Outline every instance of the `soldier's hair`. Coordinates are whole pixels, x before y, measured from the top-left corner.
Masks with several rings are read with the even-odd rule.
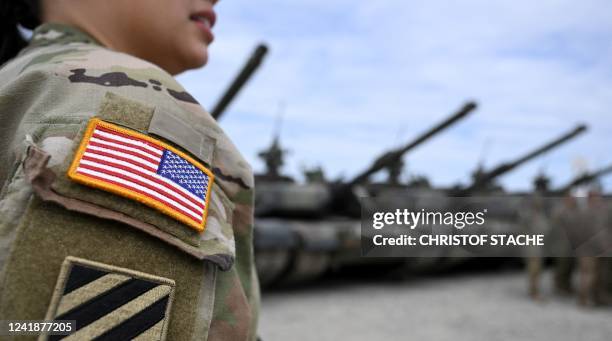
[[[0,3],[0,65],[16,56],[28,43],[21,33],[17,25],[27,29],[33,29],[41,23],[39,18],[40,8],[39,0],[2,0]]]

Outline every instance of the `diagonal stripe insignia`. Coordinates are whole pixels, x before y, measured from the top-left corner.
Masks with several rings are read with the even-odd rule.
[[[107,265],[69,256],[64,263],[47,318],[55,320],[76,320],[76,331],[69,335],[48,335],[44,340],[130,340],[135,339],[164,340],[175,284],[172,280],[117,267]]]
[[[213,173],[197,160],[168,144],[145,134],[94,118],[89,123],[79,147],[68,171],[68,177],[74,181],[143,203],[201,232],[204,230],[214,177]]]

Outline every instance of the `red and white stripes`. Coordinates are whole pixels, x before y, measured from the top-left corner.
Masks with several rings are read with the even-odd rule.
[[[157,173],[165,150],[162,146],[154,144],[150,141],[133,136],[98,125],[94,130],[88,142],[76,169],[76,173],[81,174],[93,179],[130,190],[155,201],[169,208],[199,224],[203,222],[205,210],[205,201],[173,181]]]

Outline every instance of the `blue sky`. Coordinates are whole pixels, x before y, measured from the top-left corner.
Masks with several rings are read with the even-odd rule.
[[[564,0],[516,1],[427,1],[267,0],[253,1],[223,0],[216,7],[219,19],[215,28],[216,40],[210,50],[211,60],[207,68],[182,74],[178,80],[207,108],[211,108],[258,42],[266,41],[272,49],[259,71],[230,107],[220,124],[257,171],[264,167],[256,157],[257,151],[270,144],[281,102],[285,107],[280,141],[290,151],[285,172],[299,177],[302,168],[322,165],[329,177],[350,176],[364,169],[376,154],[407,141],[459,108],[466,100],[473,99],[480,104],[476,113],[419,148],[405,158],[408,174],[427,175],[434,184],[444,186],[466,181],[480,160],[487,168],[513,158],[573,127],[579,121],[590,125],[590,133],[502,178],[502,185],[515,190],[530,188],[532,179],[541,169],[551,176],[554,184],[561,184],[569,180],[578,169],[600,167],[612,162],[612,4],[609,0],[568,1]],[[611,175],[605,182],[606,189],[612,190]]]

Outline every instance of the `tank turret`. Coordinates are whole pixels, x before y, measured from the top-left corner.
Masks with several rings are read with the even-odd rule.
[[[360,208],[358,200],[359,195],[355,193],[357,185],[364,185],[372,175],[384,169],[389,169],[390,177],[399,176],[397,168],[402,166],[404,155],[411,151],[434,136],[466,117],[477,108],[476,102],[469,102],[465,104],[455,113],[441,122],[420,135],[415,139],[403,146],[399,148],[382,153],[368,168],[352,178],[352,180],[345,182],[332,184],[332,194],[328,209],[331,212],[352,216],[359,216],[360,212]],[[389,183],[390,186],[397,186],[398,184]]]
[[[612,164],[602,168],[594,172],[589,173],[589,172],[583,174],[575,178],[569,182],[565,185],[555,190],[556,193],[563,194],[569,192],[573,188],[580,185],[589,183],[609,174],[612,173]]]
[[[586,131],[588,127],[585,125],[579,125],[571,131],[540,147],[515,160],[501,164],[490,171],[482,171],[476,176],[471,184],[465,188],[460,190],[453,194],[457,196],[463,196],[468,195],[476,191],[482,190],[486,188],[496,179],[533,159],[550,151],[573,139]]]
[[[266,170],[264,173],[255,175],[257,183],[268,182],[293,182],[293,179],[280,173],[281,168],[284,164],[285,156],[288,153],[287,150],[282,148],[280,144],[278,135],[274,137],[271,146],[257,154],[264,162],[266,166]]]
[[[477,108],[477,104],[473,102],[468,102],[457,112],[442,122],[427,131],[408,144],[397,149],[386,152],[380,156],[373,162],[371,166],[353,178],[348,184],[350,186],[357,184],[362,183],[375,173],[385,168],[389,167],[393,168],[399,162],[401,162],[402,157],[407,153],[439,133],[465,117]]]

